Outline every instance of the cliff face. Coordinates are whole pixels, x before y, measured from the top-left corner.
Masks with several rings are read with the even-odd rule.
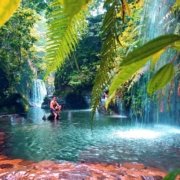
[[[145,122],[153,122],[157,123],[161,122],[171,124],[179,124],[180,108],[180,100],[178,90],[180,86],[179,82],[180,78],[179,73],[175,76],[171,82],[164,88],[160,90],[151,98],[147,93],[147,85],[149,81],[156,72],[162,67],[166,64],[170,62],[175,58],[174,64],[178,70],[180,60],[178,56],[176,51],[172,48],[167,48],[161,55],[158,59],[159,59],[154,68],[151,67],[150,63],[146,63],[145,72],[143,72],[142,76],[131,90],[131,97],[130,116],[134,119],[141,119]],[[140,30],[139,38],[142,44],[144,44],[149,41],[160,36],[170,34],[179,34],[179,22],[178,17],[175,12],[172,11],[175,0],[145,0],[144,5],[142,16],[142,19],[140,23],[142,28]]]

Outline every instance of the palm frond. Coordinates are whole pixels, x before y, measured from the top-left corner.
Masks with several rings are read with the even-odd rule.
[[[48,31],[47,35],[48,39],[46,62],[47,60],[47,74],[48,74],[53,71],[54,71],[59,67],[75,48],[83,32],[86,27],[86,23],[85,6],[87,6],[87,0],[85,4],[85,0],[80,1],[76,1],[76,3],[70,3],[75,1],[73,0],[63,1],[55,0],[52,4],[52,8],[53,10],[50,15],[48,25]],[[71,11],[74,7],[75,11]]]
[[[103,90],[106,89],[111,82],[116,73],[119,72],[119,65],[126,53],[130,45],[135,42],[137,35],[136,33],[132,33],[133,30],[136,31],[135,29],[137,20],[134,21],[134,25],[132,22],[132,18],[131,16],[131,20],[126,20],[127,22],[123,24],[122,22],[125,22],[125,14],[130,15],[131,10],[134,16],[134,11],[136,11],[136,16],[134,17],[140,17],[137,13],[137,9],[139,4],[137,3],[133,4],[135,3],[128,4],[126,0],[116,1],[110,0],[106,0],[104,4],[105,7],[108,8],[103,22],[102,31],[102,45],[103,43],[101,54],[101,60],[100,67],[97,73],[95,80],[95,82],[92,93],[92,102],[93,116],[95,111],[99,104],[102,93]]]
[[[70,16],[68,17],[72,17],[77,14],[83,9],[86,9],[87,8],[87,4],[91,1],[89,0],[77,0],[79,1],[75,0],[60,0],[61,3],[64,4],[65,10],[64,8],[65,12],[66,13]]]

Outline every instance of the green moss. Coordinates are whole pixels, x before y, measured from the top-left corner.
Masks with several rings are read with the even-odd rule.
[[[11,95],[7,98],[2,101],[1,100],[0,107],[1,110],[0,111],[1,114],[12,113],[25,113],[27,112],[29,108],[29,104],[26,98],[22,95],[18,93],[15,93]]]

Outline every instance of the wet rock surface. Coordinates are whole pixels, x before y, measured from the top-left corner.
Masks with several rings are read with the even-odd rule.
[[[158,169],[146,167],[142,164],[136,163],[112,164],[102,163],[76,163],[66,162],[60,163],[52,161],[47,161],[49,160],[38,162],[27,161],[20,159],[9,159],[8,157],[1,155],[0,158],[0,179],[13,180],[22,180],[26,179],[33,180],[38,180],[42,179],[47,180],[65,179],[76,180],[94,180],[99,179],[99,180],[103,179],[114,180],[161,180],[166,174],[166,172]]]

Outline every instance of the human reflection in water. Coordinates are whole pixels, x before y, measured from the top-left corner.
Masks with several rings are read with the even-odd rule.
[[[25,118],[17,114],[13,114],[15,115],[11,115],[10,119],[11,121],[12,126],[13,125],[18,124],[23,124],[25,120]]]
[[[72,117],[72,112],[70,111],[68,111],[68,121],[71,121]]]

